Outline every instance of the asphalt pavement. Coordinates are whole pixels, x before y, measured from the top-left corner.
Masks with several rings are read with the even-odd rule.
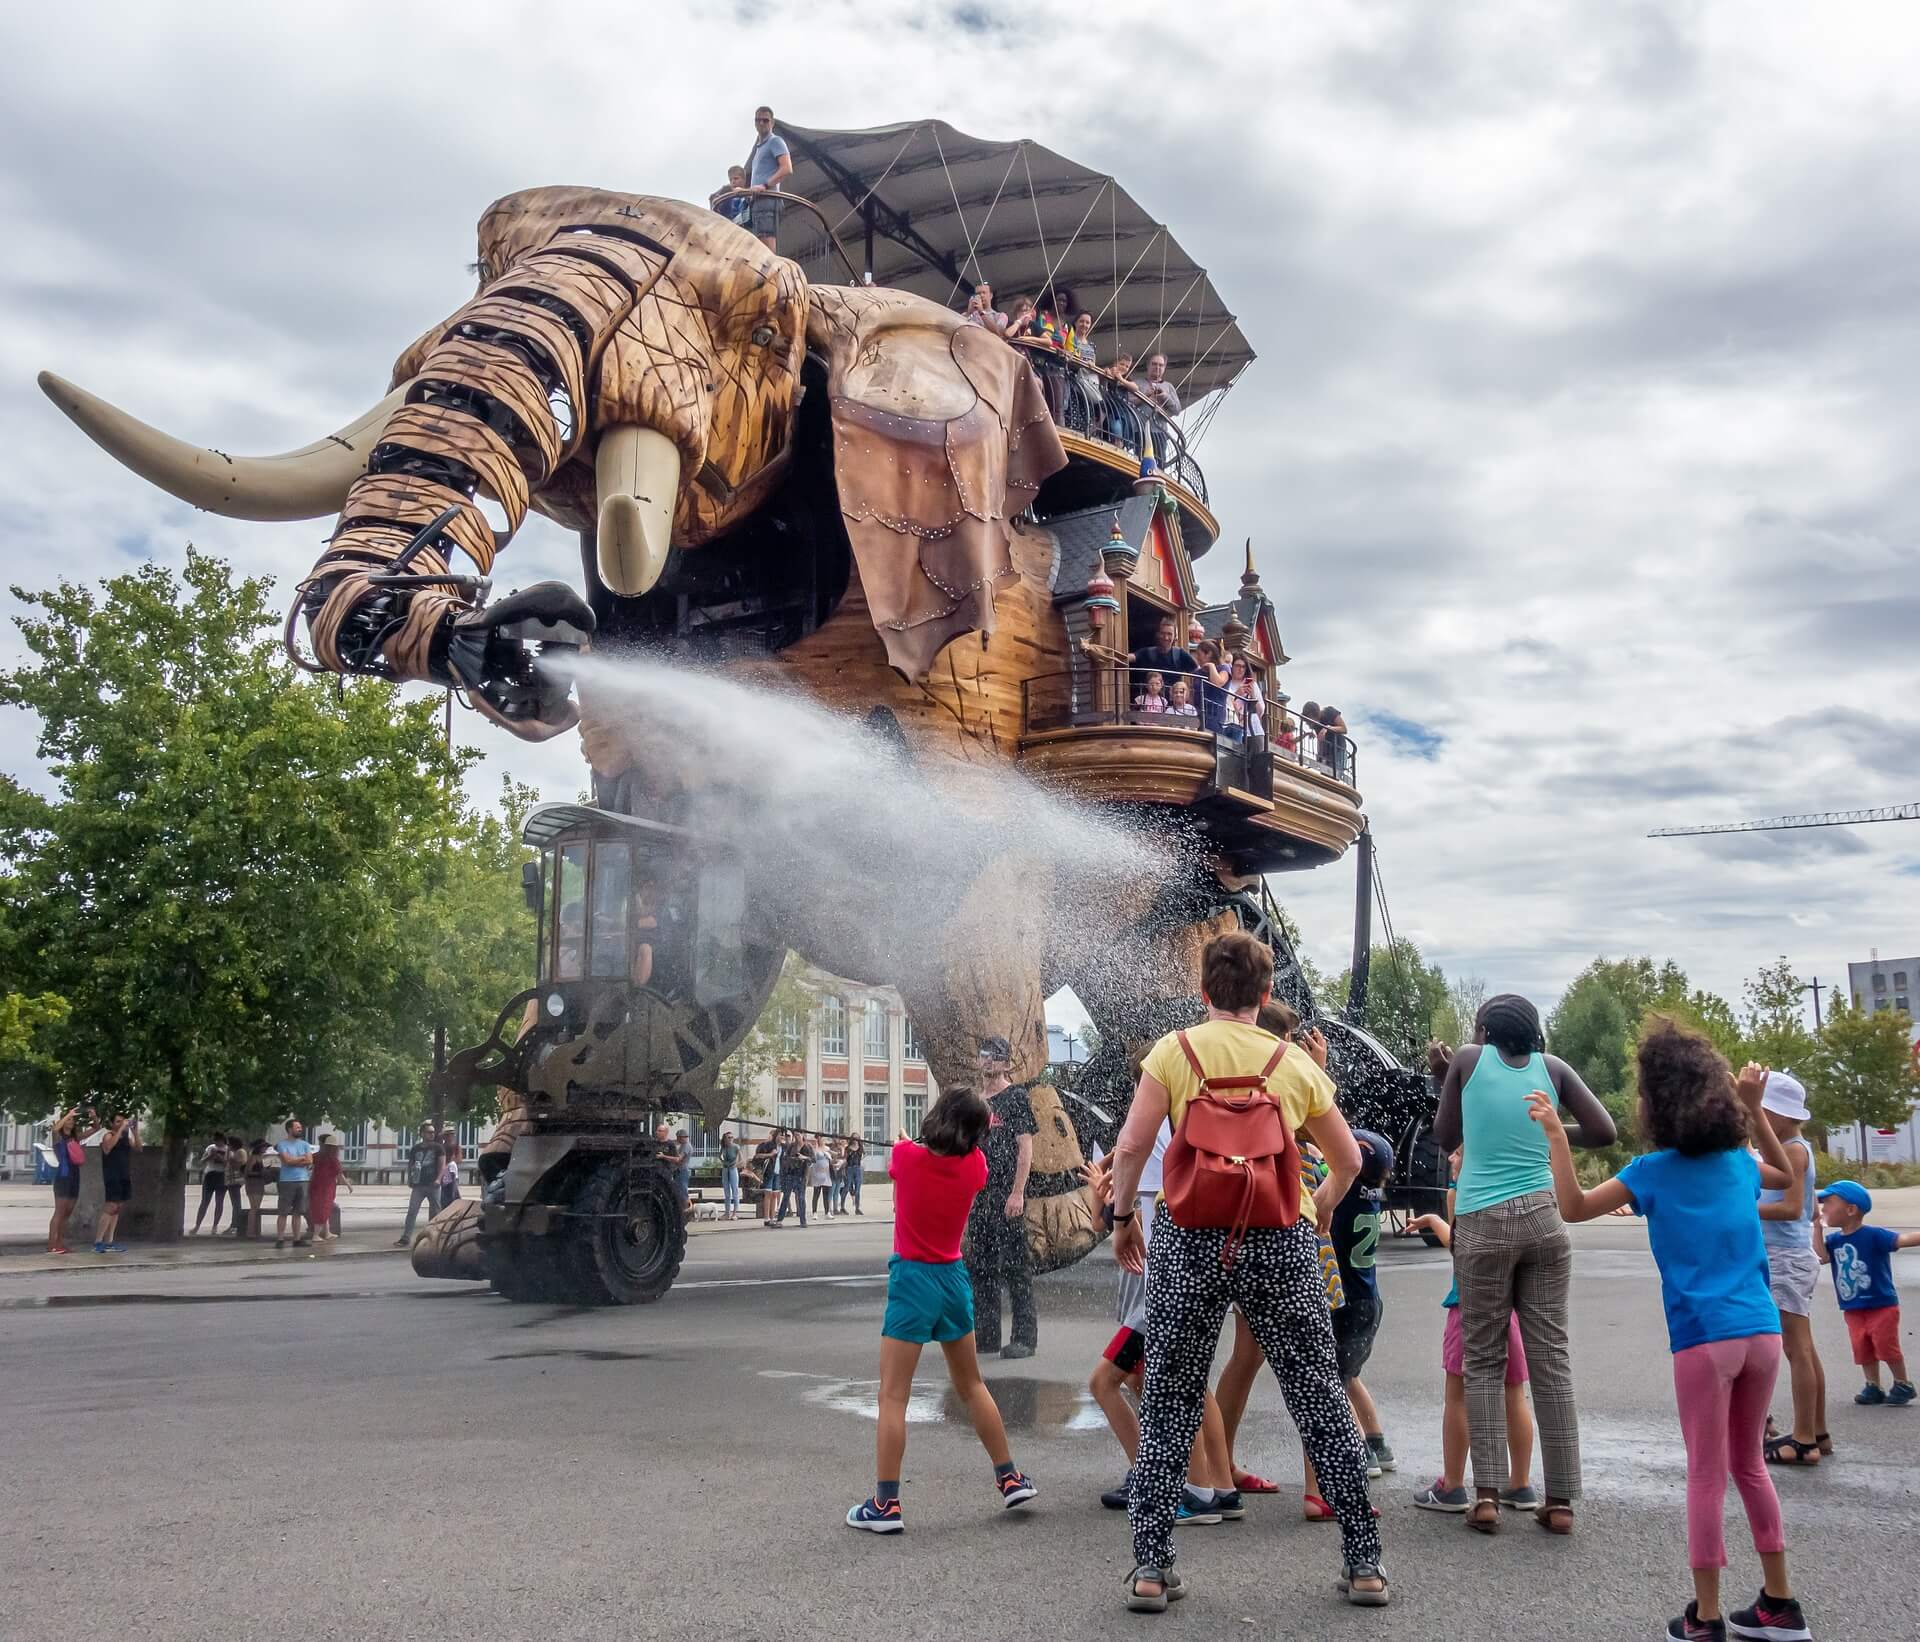
[[[1194,1595],[1162,1618],[1125,1614],[1119,1584],[1131,1561],[1125,1519],[1098,1506],[1123,1464],[1083,1386],[1112,1325],[1113,1269],[1107,1252],[1039,1282],[1043,1345],[1034,1359],[988,1367],[1021,1464],[1043,1489],[1027,1511],[1003,1513],[975,1439],[949,1406],[937,1357],[922,1365],[904,1480],[908,1531],[893,1540],[853,1534],[840,1519],[871,1484],[876,1349],[890,1227],[855,1224],[694,1238],[681,1283],[657,1306],[612,1312],[509,1305],[470,1285],[415,1280],[401,1254],[261,1264],[47,1270],[0,1262],[0,1378],[11,1412],[0,1481],[0,1638],[83,1642],[96,1637],[524,1638],[1013,1638],[1105,1642],[1117,1635],[1416,1638],[1654,1638],[1686,1598],[1684,1476],[1658,1292],[1642,1225],[1616,1222],[1578,1229],[1573,1337],[1588,1489],[1575,1538],[1553,1539],[1513,1514],[1493,1539],[1408,1503],[1438,1470],[1443,1254],[1399,1241],[1382,1249],[1387,1316],[1367,1375],[1401,1464],[1376,1484],[1395,1605],[1381,1612],[1339,1603],[1337,1530],[1298,1518],[1299,1450],[1272,1382],[1255,1390],[1240,1458],[1289,1486],[1234,1524],[1180,1530],[1180,1564]],[[1821,1638],[1912,1637],[1920,1601],[1920,1412],[1854,1408],[1855,1378],[1829,1291],[1816,1316],[1833,1392],[1834,1458],[1813,1471],[1779,1473],[1797,1584]],[[1758,1574],[1735,1499],[1729,1497],[1730,1596],[1749,1597]],[[1897,1265],[1909,1294],[1920,1294],[1920,1256]]]

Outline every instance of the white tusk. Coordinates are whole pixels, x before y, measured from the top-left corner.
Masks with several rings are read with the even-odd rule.
[[[680,475],[680,455],[675,443],[653,428],[623,424],[608,429],[599,440],[595,461],[598,508],[597,549],[600,578],[615,595],[636,597],[649,592],[659,579],[668,554]]]
[[[387,421],[403,404],[408,385],[403,385],[335,434],[297,450],[266,457],[237,457],[187,444],[144,423],[60,377],[43,370],[37,382],[54,404],[122,465],[185,502],[223,516],[262,521],[284,521],[322,517],[339,511],[351,483],[364,472],[371,450]]]

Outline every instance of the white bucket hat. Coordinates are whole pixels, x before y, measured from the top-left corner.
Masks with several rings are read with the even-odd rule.
[[[1810,1115],[1804,1087],[1794,1076],[1778,1071],[1769,1071],[1762,1102],[1764,1110],[1794,1121],[1806,1121]]]

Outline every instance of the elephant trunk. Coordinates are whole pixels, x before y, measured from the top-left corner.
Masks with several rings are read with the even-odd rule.
[[[343,504],[337,529],[301,591],[315,653],[326,668],[472,686],[447,648],[453,626],[474,602],[475,584],[451,573],[448,542],[466,554],[482,578],[525,515],[531,494],[582,447],[586,434],[590,374],[604,346],[665,266],[665,253],[610,229],[563,231],[508,269],[457,315],[421,357],[404,405],[390,418]],[[482,489],[503,508],[508,528],[497,537],[476,501]],[[667,475],[656,460],[648,476],[677,486],[678,466]],[[670,525],[674,490],[666,489],[666,521]]]

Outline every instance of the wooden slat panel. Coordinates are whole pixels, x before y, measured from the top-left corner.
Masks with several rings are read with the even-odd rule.
[[[563,250],[571,255],[588,258],[618,270],[639,291],[644,291],[659,275],[667,265],[667,259],[656,252],[613,234],[562,234],[555,235],[543,249]]]
[[[489,571],[497,551],[493,532],[472,500],[443,485],[404,475],[365,475],[352,485],[342,510],[342,520],[373,519],[413,525],[416,529],[429,523],[449,506],[458,506],[460,510],[445,528],[444,538],[455,543],[471,557],[483,575]]]
[[[527,289],[540,292],[564,302],[585,321],[596,340],[602,340],[635,301],[631,287],[615,275],[589,261],[557,251],[547,251],[533,257],[489,288],[489,295],[508,296]]]
[[[381,439],[419,451],[451,457],[472,469],[490,494],[499,500],[506,513],[509,531],[517,529],[528,507],[528,480],[511,448],[493,430],[466,413],[446,407],[427,405],[407,405],[390,419]]]
[[[552,314],[529,303],[505,296],[485,296],[470,304],[461,315],[462,320],[475,325],[502,329],[524,337],[537,346],[560,374],[574,412],[574,440],[578,440],[588,414],[584,394],[584,362],[578,338],[570,326]]]
[[[421,367],[421,380],[443,380],[475,388],[491,395],[515,413],[544,458],[544,468],[531,477],[536,486],[559,465],[562,450],[558,428],[542,386],[523,360],[506,347],[470,339],[449,337],[431,349]]]

